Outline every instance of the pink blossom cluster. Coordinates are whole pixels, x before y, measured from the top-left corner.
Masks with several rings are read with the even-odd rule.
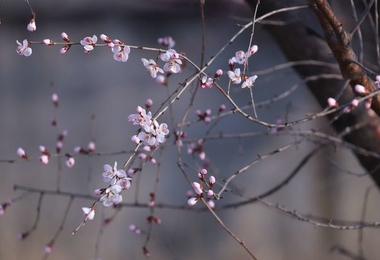
[[[117,204],[122,202],[122,196],[121,194],[122,190],[130,189],[131,183],[131,178],[127,176],[126,172],[122,169],[117,169],[117,162],[115,162],[113,167],[110,165],[106,164],[103,166],[104,172],[102,173],[103,181],[110,184],[108,188],[95,189],[94,194],[100,196],[100,200],[106,208]]]
[[[168,124],[164,123],[159,124],[156,119],[153,118],[150,110],[147,114],[146,110],[139,106],[137,108],[137,114],[132,114],[128,116],[128,121],[133,122],[133,125],[138,125],[142,127],[138,134],[132,136],[132,140],[138,144],[141,142],[145,145],[150,146],[157,147],[161,143],[165,142],[165,136],[169,134]]]
[[[239,84],[243,81],[242,85],[240,86],[243,88],[251,88],[254,84],[258,76],[254,75],[250,77],[244,74],[242,74],[240,68],[234,68],[234,63],[241,64],[246,64],[248,60],[249,56],[250,57],[258,51],[258,47],[257,45],[253,45],[248,52],[245,52],[241,50],[236,52],[234,57],[231,58],[228,63],[231,70],[227,72],[228,76],[233,84]]]
[[[202,182],[194,182],[193,181],[192,186],[196,195],[194,196],[193,197],[192,192],[188,194],[190,198],[187,200],[188,205],[192,206],[196,204],[203,198],[205,198],[207,202],[207,204],[212,208],[216,207],[213,198],[214,200],[214,190],[213,192],[214,185],[216,181],[215,177],[211,175],[208,179],[207,181],[206,179],[207,171],[206,169],[202,169],[198,174],[198,179]]]

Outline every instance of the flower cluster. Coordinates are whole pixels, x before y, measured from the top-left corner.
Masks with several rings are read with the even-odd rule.
[[[239,84],[243,81],[242,85],[240,86],[243,88],[251,88],[255,82],[258,77],[257,75],[254,75],[250,77],[244,74],[242,74],[240,68],[238,68],[234,69],[234,65],[235,63],[240,64],[246,64],[247,61],[249,57],[250,57],[258,51],[258,47],[257,45],[253,45],[248,52],[245,52],[241,50],[236,52],[234,57],[232,57],[229,61],[229,65],[231,70],[227,72],[228,76],[233,84]]]
[[[128,121],[133,122],[134,125],[140,125],[143,131],[141,131],[136,135],[132,136],[132,141],[136,142],[137,144],[141,142],[145,145],[157,147],[161,143],[165,142],[165,136],[169,134],[168,124],[164,123],[159,124],[156,119],[152,118],[152,115],[150,111],[147,114],[146,110],[139,106],[137,108],[137,114],[132,114],[128,116]]]
[[[208,179],[208,182],[205,177],[207,175],[207,171],[206,169],[202,169],[198,174],[198,178],[201,182],[202,183],[197,182],[193,182],[192,185],[194,190],[196,194],[195,196],[192,196],[192,194],[188,194],[190,195],[188,201],[187,200],[188,205],[192,206],[196,204],[202,198],[206,198],[208,205],[212,208],[216,207],[213,198],[215,197],[214,194],[213,188],[216,181],[215,177],[211,175]]]
[[[117,204],[122,201],[122,196],[121,194],[122,190],[129,189],[131,185],[131,178],[128,177],[125,171],[121,169],[117,169],[117,163],[116,161],[113,167],[107,164],[103,166],[104,172],[102,173],[103,181],[110,184],[108,188],[104,188],[95,190],[94,193],[99,196],[101,201],[105,207],[109,207]]]

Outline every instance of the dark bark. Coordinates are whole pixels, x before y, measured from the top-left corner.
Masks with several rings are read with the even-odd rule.
[[[315,60],[334,63],[337,63],[332,51],[326,41],[324,40],[323,31],[315,13],[311,9],[305,10],[294,11],[277,14],[275,18],[289,23],[283,26],[266,26],[284,53],[290,61],[307,60]],[[362,127],[352,132],[344,137],[345,141],[380,154],[380,140],[378,130],[380,123],[379,117],[373,115],[367,110],[362,107],[358,107],[350,113],[340,116],[332,125],[337,132],[341,132],[348,127],[354,126],[360,123],[369,122]],[[336,96],[342,89],[344,83],[343,81],[328,79],[323,79],[316,81],[310,81],[306,84],[316,99],[322,107],[327,107],[327,98]],[[371,175],[379,188],[380,186],[380,159],[375,157],[359,154],[356,155],[362,165]],[[307,4],[307,1],[297,0],[286,1],[270,0],[265,0],[260,2],[259,9],[259,15],[267,13],[280,8]],[[330,73],[335,74],[340,72],[329,67],[311,66],[298,66],[294,68],[302,78],[314,75]],[[351,102],[355,95],[349,87],[344,90],[343,95],[338,99],[339,104],[345,104]],[[257,2],[256,0],[246,0],[254,11]],[[331,119],[335,115],[330,115]]]

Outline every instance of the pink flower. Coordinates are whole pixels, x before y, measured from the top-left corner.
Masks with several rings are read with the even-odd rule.
[[[201,87],[204,88],[206,87],[211,88],[214,82],[214,79],[210,78],[206,77],[208,76],[203,76],[202,79]]]
[[[166,63],[163,68],[164,68],[164,70],[168,72],[177,73],[181,71],[181,69],[180,65],[182,65],[182,61],[179,59],[179,55],[174,49],[170,49],[164,53],[161,54],[160,57],[162,61],[166,62]]]
[[[114,60],[118,61],[119,62],[125,62],[128,60],[130,51],[130,47],[125,45],[124,44],[123,42],[117,39],[116,39],[113,41],[114,45],[111,50],[114,54],[113,56]]]
[[[140,60],[144,63],[143,64],[147,70],[150,74],[152,78],[156,78],[158,72],[163,73],[165,72],[160,68],[158,66],[155,61],[151,59],[148,61],[147,59],[143,58]]]
[[[91,37],[86,37],[82,40],[80,42],[81,45],[83,45],[85,52],[86,53],[88,54],[92,52],[97,41],[97,37],[98,36],[94,35]]]
[[[243,64],[245,63],[246,59],[246,53],[243,51],[241,50],[236,52],[234,57],[231,58],[231,59],[234,63]]]
[[[85,220],[90,220],[94,219],[95,214],[95,210],[92,206],[92,208],[84,207],[82,207],[82,211],[83,211],[85,216]]]
[[[240,68],[238,68],[233,71],[228,71],[227,73],[230,79],[233,84],[239,84],[241,81],[242,80],[241,75]]]
[[[29,46],[29,44],[28,40],[24,39],[22,44],[17,40],[16,42],[18,45],[17,49],[16,47],[16,52],[20,55],[24,55],[26,57],[30,56],[32,54],[32,50]]]
[[[251,88],[255,82],[255,81],[258,77],[259,76],[255,75],[251,77],[250,77],[244,81],[241,87],[244,88],[249,87],[247,88]]]

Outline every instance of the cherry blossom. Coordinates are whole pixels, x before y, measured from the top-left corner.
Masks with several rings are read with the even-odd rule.
[[[85,37],[82,41],[81,39],[80,44],[84,47],[85,53],[87,53],[88,54],[92,52],[97,41],[97,37],[98,36],[94,35],[91,37]]]
[[[86,207],[82,207],[82,211],[84,212],[85,217],[85,221],[88,220],[92,220],[94,218],[95,214],[95,209],[93,206],[92,208]]]
[[[230,59],[235,63],[242,64],[246,63],[245,62],[247,57],[245,52],[241,50],[235,53],[235,56]]]
[[[206,76],[203,76],[202,79],[201,83],[201,87],[204,88],[206,87],[211,88],[214,82],[214,79],[210,78]]]
[[[111,49],[114,54],[113,56],[114,60],[118,61],[119,62],[125,62],[128,60],[130,51],[130,47],[126,45],[121,41],[117,39],[113,40],[114,45]]]
[[[100,201],[104,203],[102,204],[106,207],[109,207],[115,204],[117,204],[121,202],[122,200],[122,195],[119,193],[122,191],[122,187],[118,185],[113,185],[111,186],[105,190],[105,194],[100,198]]]
[[[156,78],[158,72],[163,73],[165,72],[160,68],[158,66],[154,60],[150,59],[148,60],[144,58],[143,58],[140,60],[144,63],[143,64],[147,70],[150,74],[152,78]]]
[[[128,116],[128,121],[133,122],[134,125],[140,125],[144,131],[141,131],[137,134],[132,136],[131,141],[138,143],[143,142],[143,144],[151,146],[157,146],[165,141],[165,136],[169,134],[168,124],[164,123],[160,124],[154,119],[152,119],[152,115],[150,111],[147,114],[146,110],[139,106],[138,105],[137,110],[138,114],[132,114]]]
[[[228,71],[227,73],[230,79],[233,84],[237,84],[241,83],[242,77],[241,79],[241,75],[240,68],[237,68],[233,71]]]
[[[251,88],[255,82],[258,77],[259,76],[255,75],[253,76],[252,76],[245,80],[242,85],[241,88]]]
[[[168,72],[177,73],[181,71],[181,69],[180,65],[182,65],[182,61],[179,59],[179,55],[174,49],[170,49],[164,53],[161,54],[160,57],[162,61],[166,62],[166,63],[163,68],[164,70]]]
[[[109,182],[112,184],[110,185],[115,185],[118,180],[126,177],[126,173],[124,170],[120,169],[118,171],[117,167],[117,163],[116,160],[113,167],[109,166],[111,165],[105,164],[103,167],[104,171],[102,174],[104,183],[105,182]]]
[[[29,44],[28,40],[25,39],[21,44],[18,40],[16,42],[18,45],[17,49],[16,47],[16,52],[20,55],[24,55],[26,57],[30,56],[32,54],[32,50],[29,46]]]

